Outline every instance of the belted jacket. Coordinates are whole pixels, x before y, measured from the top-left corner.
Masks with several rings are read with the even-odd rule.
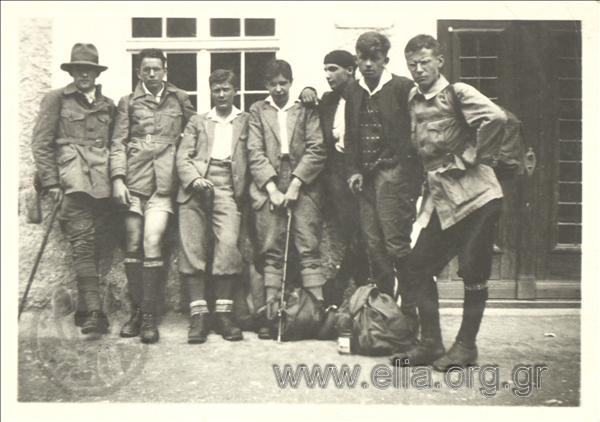
[[[166,83],[159,102],[150,94],[146,93],[140,81],[132,94],[121,98],[118,105],[115,127],[110,149],[111,179],[122,177],[130,192],[150,197],[154,192],[164,195],[171,195],[175,190],[176,179],[175,172],[175,157],[177,146],[184,128],[190,118],[195,112],[187,94],[172,84]]]
[[[32,136],[32,151],[36,166],[38,179],[44,189],[59,186],[67,193],[84,192],[95,198],[106,198],[111,196],[111,185],[109,175],[109,153],[108,144],[113,126],[115,113],[115,106],[112,100],[102,95],[100,85],[96,86],[95,99],[91,105],[72,83],[65,87],[51,91],[43,98]]]

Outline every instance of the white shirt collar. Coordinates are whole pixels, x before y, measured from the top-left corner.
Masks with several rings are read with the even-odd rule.
[[[276,111],[282,111],[286,112],[298,102],[299,101],[290,101],[288,98],[288,102],[281,108],[279,108],[272,98],[272,96],[270,96],[265,99],[265,102],[269,103],[272,106],[278,110]]]
[[[376,88],[372,92],[368,87],[365,81],[363,76],[361,75],[358,80],[359,85],[368,92],[370,96],[374,95],[382,89],[385,84],[392,80],[392,75],[390,71],[384,68],[378,84]]]
[[[233,121],[238,115],[242,113],[243,112],[236,107],[232,105],[232,109],[229,115],[224,118],[218,115],[217,111],[216,113],[216,108],[214,107],[210,110],[207,116],[210,119],[217,122],[224,123],[229,123]]]
[[[437,81],[431,86],[427,92],[423,93],[417,85],[417,92],[422,95],[423,95],[426,100],[428,100],[434,97],[438,94],[449,85],[449,83],[446,78],[441,74]]]
[[[150,91],[147,88],[143,82],[142,81],[142,86],[145,93],[150,95],[158,101],[160,101],[160,97],[161,98],[165,88],[165,84],[163,81],[161,89],[158,93],[159,94],[155,95]]]
[[[96,87],[93,88],[93,89],[87,92],[79,91],[86,99],[91,105],[95,100],[96,96]]]

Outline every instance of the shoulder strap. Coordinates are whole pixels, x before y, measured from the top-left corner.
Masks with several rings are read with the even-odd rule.
[[[465,118],[461,108],[460,105],[460,101],[456,92],[454,84],[450,84],[448,87],[448,91],[450,95],[450,100],[452,104],[451,104],[455,114],[457,117],[464,125],[469,126]]]

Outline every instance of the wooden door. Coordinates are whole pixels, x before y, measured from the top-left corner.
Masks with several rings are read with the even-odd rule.
[[[444,48],[446,60],[445,75],[451,82],[460,81],[471,84],[499,104],[512,111],[523,121],[526,139],[537,156],[538,165],[532,177],[503,184],[505,196],[503,214],[497,230],[494,261],[490,285],[490,298],[515,299],[554,298],[573,299],[580,298],[581,215],[581,39],[579,22],[549,21],[457,21],[443,20],[438,22],[438,37]],[[441,297],[457,298],[463,295],[462,281],[456,276],[457,264],[456,259],[439,275]]]

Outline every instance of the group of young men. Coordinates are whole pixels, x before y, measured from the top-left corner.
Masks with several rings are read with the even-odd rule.
[[[324,57],[324,70],[331,90],[318,99],[315,89],[305,88],[297,101],[289,97],[294,75],[288,62],[273,59],[264,68],[264,81],[270,96],[253,104],[247,114],[233,106],[238,77],[231,70],[217,69],[209,77],[212,110],[196,115],[186,93],[166,81],[165,55],[158,49],[141,51],[137,87],[116,106],[102,94],[95,80],[106,67],[98,64],[98,52],[92,44],[75,44],[71,61],[60,66],[74,78],[67,87],[50,92],[43,100],[31,143],[41,185],[60,204],[60,218],[71,245],[80,301],[85,305],[75,318],[83,333],[107,333],[108,322],[101,305],[95,245],[100,220],[115,201],[124,212],[125,242],[125,267],[132,312],[120,333],[122,337],[139,337],[147,344],[159,339],[156,317],[157,294],[164,277],[162,242],[175,202],[178,206],[180,247],[179,272],[189,289],[190,305],[189,343],[204,343],[209,332],[206,288],[210,279],[214,294],[215,330],[227,340],[242,340],[242,334],[232,316],[234,290],[239,285],[244,265],[239,246],[242,211],[249,200],[255,229],[256,267],[263,278],[266,303],[275,299],[281,287],[288,212],[292,214],[291,242],[297,253],[302,286],[322,302],[325,279],[319,250],[322,206],[328,200],[339,223],[345,251],[337,279],[354,278],[359,285],[372,279],[383,293],[400,296],[401,310],[421,333],[420,342],[391,361],[411,365],[432,364],[437,369],[474,363],[477,357],[476,337],[485,306],[492,259],[494,226],[500,214],[502,191],[492,168],[478,160],[477,145],[494,137],[507,118],[501,108],[471,86],[461,83],[451,85],[440,73],[445,60],[438,42],[429,35],[417,35],[405,47],[405,57],[413,80],[391,74],[386,68],[390,41],[377,31],[361,34],[356,43],[356,55],[336,49]],[[465,289],[463,320],[454,344],[447,352],[442,343],[435,276],[457,254]],[[423,229],[411,249],[411,233],[416,220]],[[272,337],[265,319],[257,331],[260,338]],[[421,195],[422,204],[417,214],[416,203]]]

